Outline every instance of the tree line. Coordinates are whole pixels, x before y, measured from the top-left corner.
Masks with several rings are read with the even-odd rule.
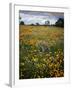
[[[56,24],[52,24],[50,25],[50,21],[49,20],[45,21],[46,22],[42,25],[46,26],[55,26],[60,27],[64,27],[64,19],[63,18],[59,18],[55,23]],[[34,25],[36,25],[36,26],[41,25],[37,22],[38,23],[34,24],[33,23],[29,25],[35,26]],[[26,25],[23,20],[22,22],[21,20],[20,25]]]

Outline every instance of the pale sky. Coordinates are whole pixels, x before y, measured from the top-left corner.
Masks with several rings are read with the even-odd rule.
[[[60,18],[64,18],[64,14],[62,13],[57,12],[59,13],[56,12],[41,12],[37,11],[39,12],[35,11],[26,11],[20,10],[19,12],[19,16],[22,18],[18,21],[21,22],[19,21],[24,21],[25,24],[29,25],[30,24],[34,24],[38,23],[42,25],[43,24],[45,24],[45,21],[49,20],[50,22],[50,24],[55,24],[56,21]]]

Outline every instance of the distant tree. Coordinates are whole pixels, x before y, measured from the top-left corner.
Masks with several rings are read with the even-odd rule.
[[[64,27],[64,19],[63,18],[59,18],[55,24],[55,26],[62,27]]]
[[[41,25],[38,23],[36,23],[36,25]]]
[[[31,25],[34,26],[33,22]]]
[[[20,19],[21,19],[20,15],[19,18]]]
[[[45,25],[50,25],[50,21],[45,21]]]
[[[21,20],[20,25],[25,25],[23,21],[22,22]]]

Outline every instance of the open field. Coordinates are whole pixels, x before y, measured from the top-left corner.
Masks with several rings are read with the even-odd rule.
[[[20,25],[19,28],[19,78],[22,79],[40,78],[44,78],[57,77],[63,77],[64,75],[64,28],[49,26],[32,26]]]

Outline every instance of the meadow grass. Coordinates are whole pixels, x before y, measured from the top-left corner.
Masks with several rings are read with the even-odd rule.
[[[42,78],[59,77],[63,77],[64,75],[64,28],[57,27],[51,26],[32,26],[20,25],[19,28],[19,78],[22,79],[38,78]]]

